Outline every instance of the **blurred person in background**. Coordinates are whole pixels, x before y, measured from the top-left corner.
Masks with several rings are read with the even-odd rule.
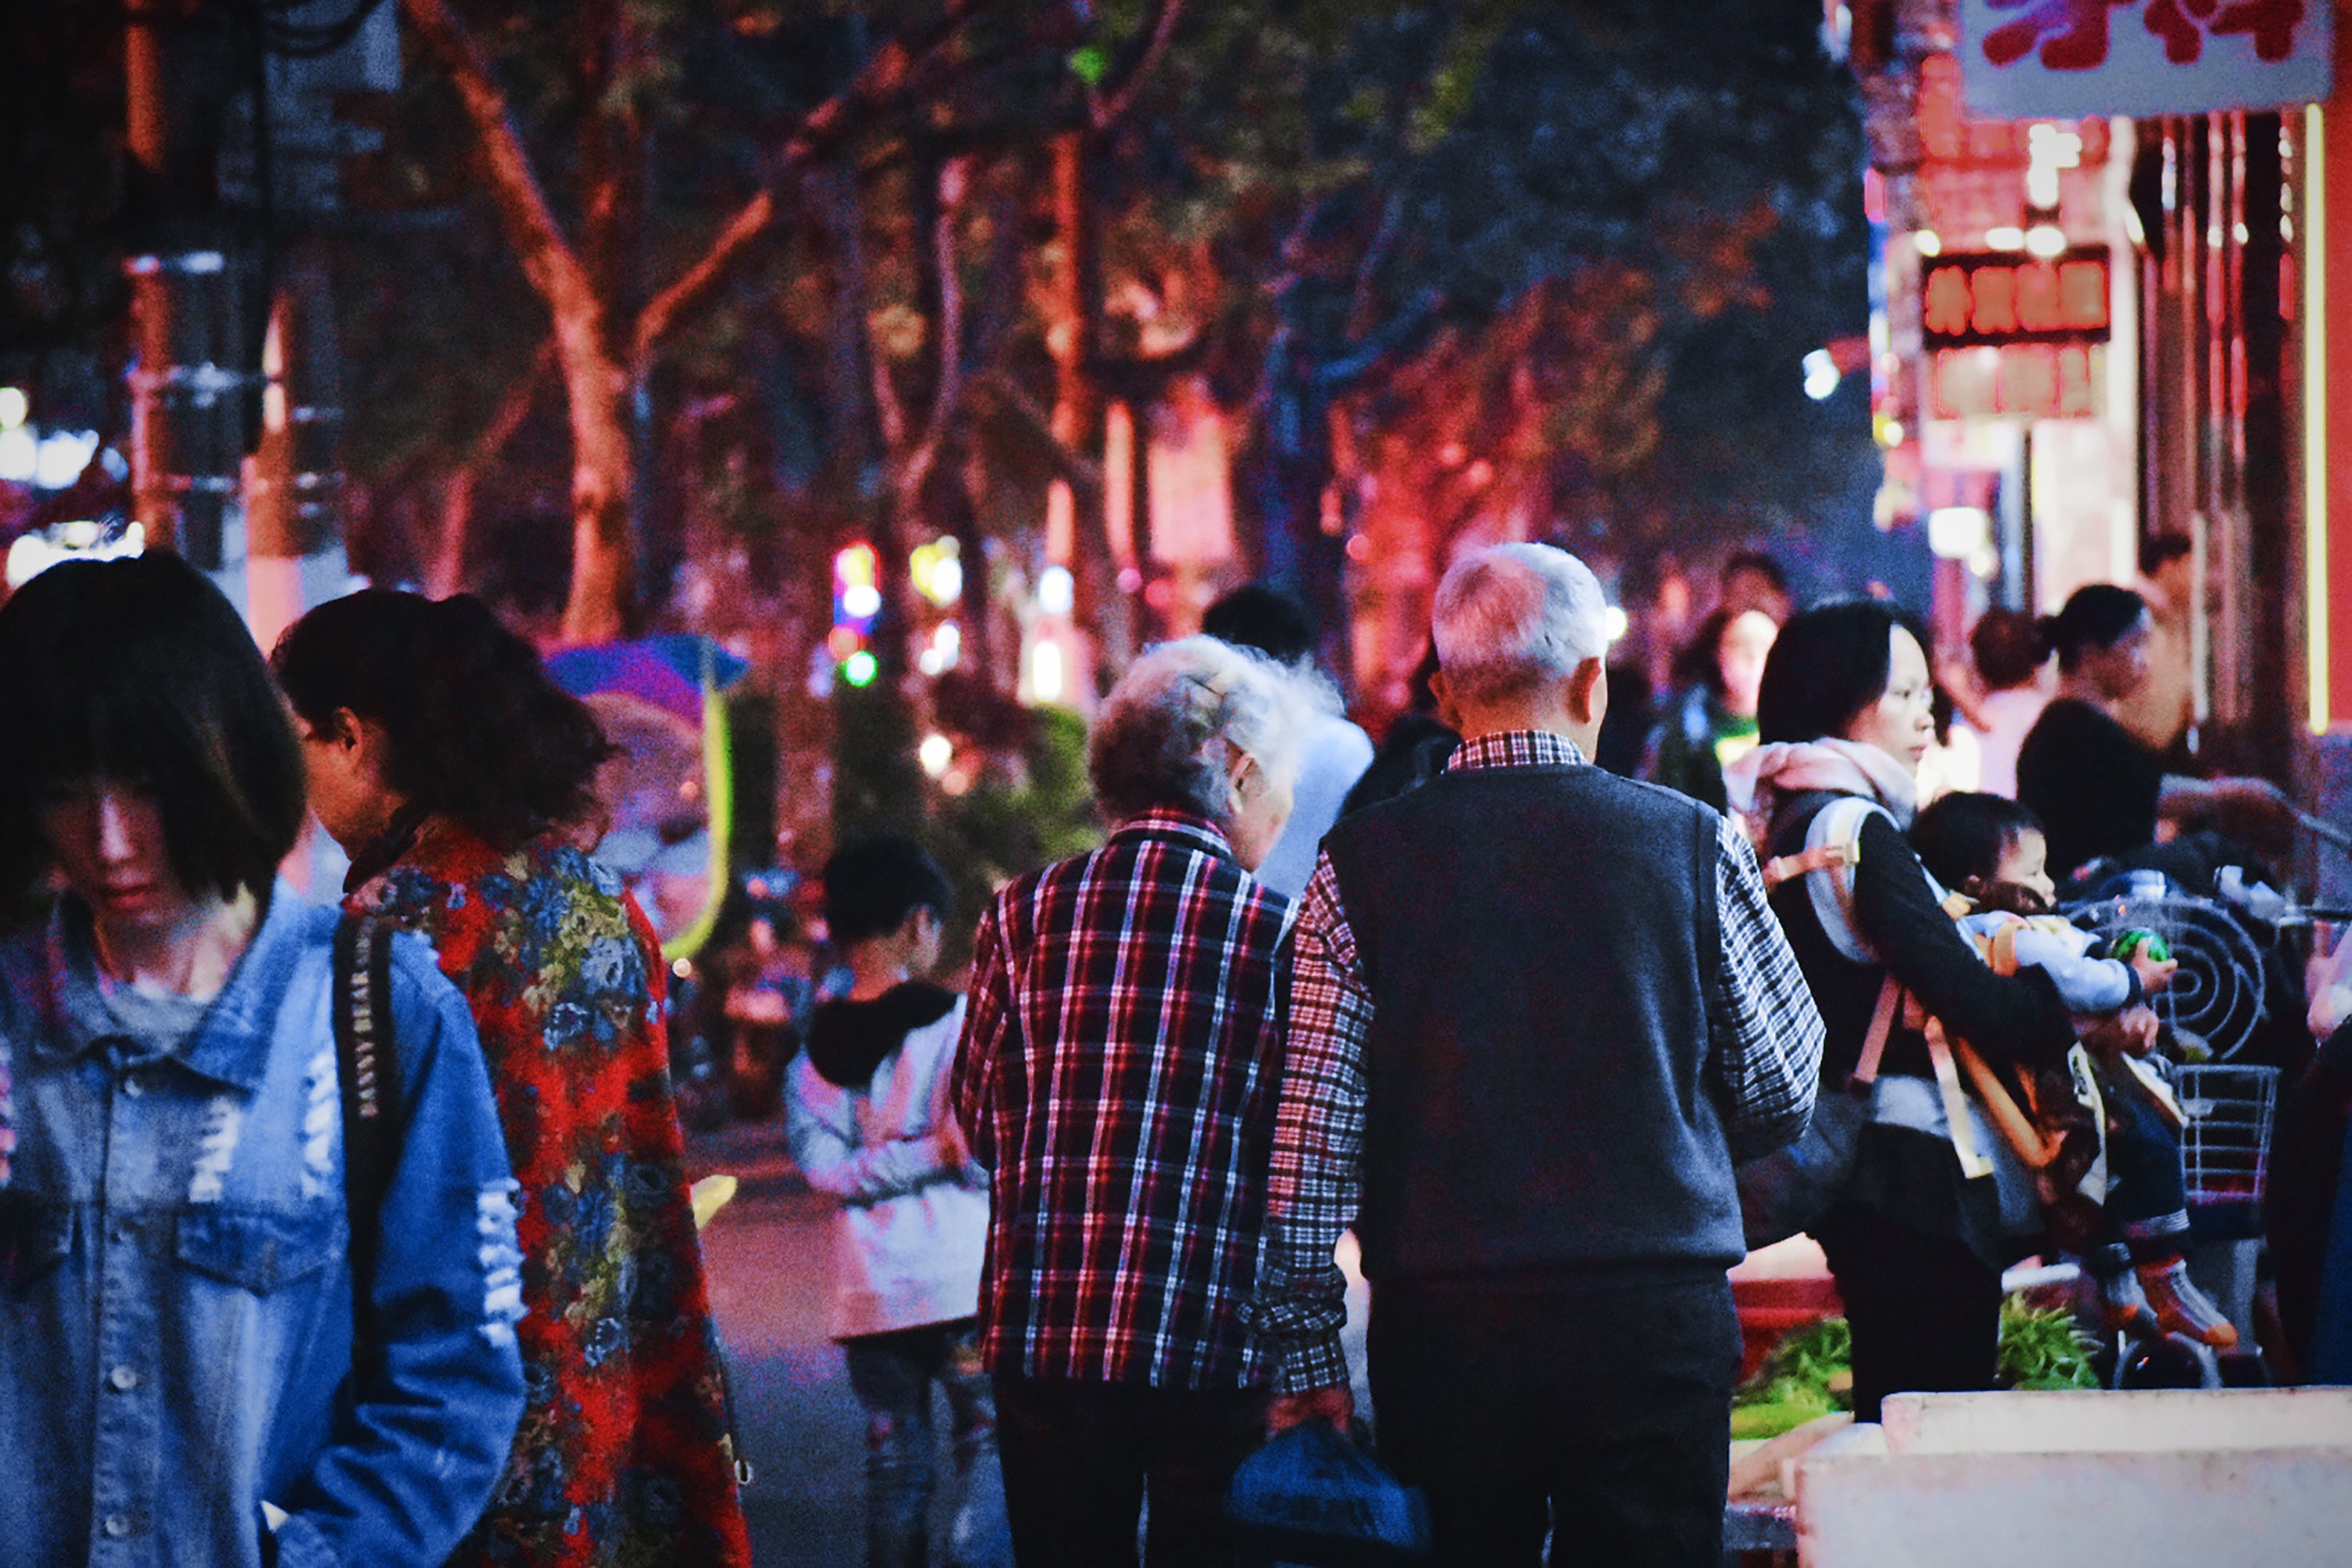
[[[2121,859],[2158,841],[2160,823],[2166,834],[2214,821],[2261,846],[2291,835],[2293,805],[2276,785],[2259,778],[2222,777],[2200,780],[2168,772],[2164,759],[2118,721],[2121,705],[2148,682],[2152,621],[2145,602],[2131,588],[2093,584],[2076,591],[2042,629],[2059,659],[2060,689],[2037,721],[2019,752],[2017,797],[2043,821],[2052,871],[2063,883],[2096,859]]]
[[[2117,705],[2116,717],[2142,743],[2178,769],[2189,763],[2188,732],[2194,718],[2194,682],[2191,623],[2197,610],[2193,540],[2184,532],[2165,531],[2142,542],[2135,587],[2149,608],[2148,680]]]
[[[1438,703],[1431,681],[1438,668],[1433,645],[1416,668],[1411,683],[1409,708],[1396,717],[1377,748],[1372,763],[1349,792],[1339,815],[1343,816],[1412,789],[1439,774],[1461,738],[1438,714]]]
[[[525,1394],[517,1348],[513,1184],[468,1011],[419,942],[399,937],[347,968],[335,912],[310,908],[276,874],[303,826],[303,764],[295,736],[249,633],[218,589],[178,556],[161,553],[55,565],[17,590],[0,614],[0,925],[32,917],[0,946],[0,1564],[43,1568],[96,1561],[238,1568],[267,1563],[437,1568],[498,1485]]]
[[[929,1561],[929,1515],[935,1485],[931,1391],[936,1384],[951,1408],[958,1499],[950,1562],[971,1568],[1007,1563],[992,1396],[976,1342],[977,1300],[989,1215],[985,1173],[973,1165],[948,1103],[950,1071],[964,1019],[963,998],[932,981],[952,900],[945,873],[918,843],[886,835],[845,847],[823,869],[824,921],[852,975],[847,993],[815,1008],[806,1051],[793,1062],[785,1088],[788,1135],[795,1163],[812,1186],[837,1201],[834,1301],[829,1335],[843,1346],[852,1389],[867,1414],[867,1568],[919,1568]]]
[[[1253,876],[1289,820],[1297,739],[1320,697],[1309,676],[1205,635],[1160,645],[1136,660],[1106,700],[1089,735],[1087,768],[1110,835],[1102,847],[1013,880],[981,919],[953,1089],[955,1113],[975,1159],[992,1171],[992,1226],[981,1300],[982,1352],[995,1382],[1002,1465],[1015,1553],[1023,1568],[1091,1568],[1134,1561],[1139,1511],[1149,1493],[1148,1563],[1157,1568],[1226,1563],[1233,1553],[1223,1499],[1234,1469],[1263,1441],[1265,1368],[1241,1314],[1256,1278],[1281,1048],[1276,977],[1286,902]]]
[[[2017,757],[2026,737],[2051,699],[2042,676],[2053,651],[2040,620],[2023,612],[1997,605],[1985,611],[1969,630],[1970,668],[1947,668],[1943,683],[1958,705],[1964,721],[1978,738],[1979,763],[1977,788],[1987,793],[2015,799]]]
[[[1752,609],[1765,614],[1776,626],[1788,621],[1794,609],[1794,600],[1785,571],[1769,553],[1750,549],[1736,552],[1725,561],[1720,573],[1717,607],[1736,613]]]
[[[1727,806],[1722,771],[1754,747],[1757,742],[1756,708],[1758,689],[1769,653],[1778,632],[1778,623],[1761,609],[1725,606],[1708,616],[1676,664],[1681,688],[1648,739],[1640,777],[1666,786],[1722,812]]]
[[[1374,759],[1374,747],[1364,731],[1336,710],[1336,698],[1328,709],[1319,708],[1307,718],[1297,743],[1297,768],[1291,818],[1255,873],[1259,881],[1289,900],[1297,897],[1311,872],[1319,841],[1340,814],[1346,797]],[[1315,630],[1305,611],[1292,598],[1265,584],[1250,584],[1231,591],[1208,607],[1202,624],[1202,634],[1262,653],[1294,670],[1314,675]]]
[[[298,721],[315,815],[352,858],[345,906],[424,936],[474,1011],[521,1195],[525,1363],[530,1397],[494,1502],[452,1564],[616,1565],[646,1562],[737,1565],[750,1563],[714,1325],[683,1167],[682,1139],[668,1072],[664,967],[650,924],[613,873],[579,848],[565,828],[596,814],[593,780],[611,749],[591,711],[550,679],[534,650],[477,599],[367,590],[312,609],[281,637],[272,663]]]

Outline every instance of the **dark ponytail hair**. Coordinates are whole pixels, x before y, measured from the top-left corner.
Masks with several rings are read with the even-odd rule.
[[[2147,604],[2133,589],[2107,584],[2094,584],[2076,589],[2055,616],[2043,617],[2040,625],[2044,638],[2058,656],[2062,671],[2076,669],[2086,648],[2109,648],[2138,625],[2147,612]]]
[[[1969,632],[1969,645],[1977,671],[1988,693],[2007,690],[2028,684],[2053,652],[2042,620],[2013,608],[1997,606],[1985,610]]]
[[[410,593],[369,589],[319,605],[285,632],[272,657],[271,665],[297,715],[313,730],[330,728],[341,708],[383,727],[385,734],[384,783],[417,812],[452,816],[498,849],[510,849],[547,828],[593,813],[594,773],[616,751],[586,705],[554,684],[531,645],[502,625],[482,601],[465,594],[436,602]]]

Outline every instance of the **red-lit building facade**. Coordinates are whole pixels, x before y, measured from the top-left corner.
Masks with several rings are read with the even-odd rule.
[[[2198,750],[2215,764],[2316,782],[2352,730],[2352,74],[2343,60],[2351,26],[2327,0],[2262,0],[2226,6],[2109,0],[1870,0],[1832,9],[1865,94],[1873,216],[1884,224],[1883,314],[1874,345],[1877,426],[1887,462],[1880,522],[1926,521],[1936,551],[1937,631],[1951,638],[1989,602],[2049,611],[2083,582],[2131,581],[2142,541],[2173,531],[2193,539],[2203,602],[2190,608]]]

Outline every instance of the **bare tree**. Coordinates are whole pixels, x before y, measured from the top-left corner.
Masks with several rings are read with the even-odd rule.
[[[634,607],[637,434],[633,410],[644,396],[655,353],[667,336],[700,304],[775,223],[787,194],[823,153],[839,145],[878,110],[920,92],[951,68],[950,46],[959,31],[994,0],[948,0],[926,24],[877,47],[842,89],[809,112],[768,161],[766,184],[719,227],[701,255],[634,309],[617,253],[643,191],[642,137],[625,108],[614,111],[622,122],[583,130],[580,234],[566,233],[491,64],[448,0],[402,0],[403,12],[459,91],[497,211],[526,276],[548,309],[572,444],[572,563],[563,633],[576,642],[607,641],[625,631]],[[639,59],[649,42],[626,5],[585,6],[577,26],[585,48],[604,51],[595,72],[608,78]]]

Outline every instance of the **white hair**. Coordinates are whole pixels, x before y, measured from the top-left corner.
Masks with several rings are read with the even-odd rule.
[[[1153,647],[1134,662],[1104,700],[1088,738],[1088,770],[1097,803],[1114,822],[1154,807],[1174,808],[1223,822],[1232,807],[1228,748],[1249,755],[1271,778],[1295,783],[1299,740],[1312,716],[1337,709],[1336,696],[1319,676],[1211,637],[1196,636]]]
[[[1478,702],[1507,697],[1571,674],[1581,663],[1606,654],[1605,599],[1598,579],[1580,559],[1554,547],[1532,543],[1507,543],[1475,550],[1452,565],[1437,590],[1433,609],[1433,637],[1447,685],[1458,697]]]

